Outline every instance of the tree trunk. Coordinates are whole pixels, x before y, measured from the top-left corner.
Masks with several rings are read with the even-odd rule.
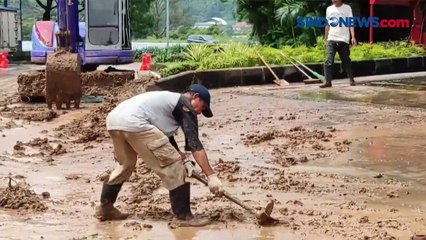
[[[53,0],[47,0],[45,5],[41,0],[36,0],[37,3],[43,10],[44,11],[42,20],[45,21],[50,21],[51,19],[51,10],[55,9],[52,7],[53,3]]]
[[[41,20],[46,21],[50,21],[51,19],[50,10],[46,10],[48,11],[45,10],[44,14],[43,12],[43,19]]]

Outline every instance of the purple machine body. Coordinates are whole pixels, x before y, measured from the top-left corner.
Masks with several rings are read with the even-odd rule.
[[[102,64],[113,64],[115,65],[133,63],[134,52],[131,49],[131,42],[128,0],[85,0],[85,22],[79,22],[79,0],[58,0],[57,8],[58,16],[58,22],[48,21],[39,21],[33,26],[32,33],[32,46],[31,59],[32,63],[41,64],[45,64],[48,54],[53,52],[56,47],[66,47],[65,44],[71,46],[71,52],[80,54],[82,61],[82,65],[88,69],[92,69]],[[59,44],[55,34],[61,31],[69,31],[70,35],[70,40],[69,44],[61,42]]]

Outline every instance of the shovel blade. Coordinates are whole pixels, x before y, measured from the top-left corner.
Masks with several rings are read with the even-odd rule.
[[[279,80],[274,80],[275,83],[280,86],[286,86],[290,85],[286,80],[282,79],[277,79]]]
[[[269,225],[274,225],[278,223],[280,221],[278,220],[273,218],[269,215],[271,214],[273,209],[274,203],[273,201],[272,201],[268,203],[264,211],[259,214],[258,214],[257,218],[258,224],[262,226]]]

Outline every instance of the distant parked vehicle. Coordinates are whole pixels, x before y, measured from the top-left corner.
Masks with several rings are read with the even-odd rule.
[[[218,40],[214,39],[214,37],[210,35],[190,35],[189,37],[188,35],[187,42],[190,43],[197,43],[214,44],[218,44],[219,42]]]

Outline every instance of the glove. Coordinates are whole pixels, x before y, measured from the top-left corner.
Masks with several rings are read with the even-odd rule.
[[[222,185],[221,181],[220,180],[217,176],[217,174],[213,174],[209,176],[208,177],[208,186],[211,192],[216,195],[218,196],[222,195],[224,191]]]
[[[195,169],[195,163],[188,159],[187,158],[184,162],[184,166],[185,166],[187,172],[187,176],[190,177],[192,176],[192,174]]]

